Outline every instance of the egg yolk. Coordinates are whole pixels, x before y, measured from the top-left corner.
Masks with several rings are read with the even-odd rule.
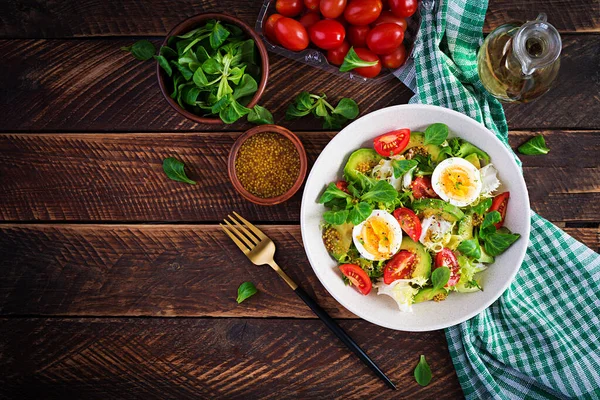
[[[389,258],[391,251],[391,245],[394,240],[394,234],[387,223],[381,218],[377,217],[373,217],[365,221],[359,237],[358,238],[364,246],[365,250],[378,259],[384,259]]]
[[[473,189],[474,185],[467,170],[460,166],[454,166],[444,170],[440,176],[440,183],[443,187],[443,191],[450,197],[462,199],[466,197],[469,193]]]

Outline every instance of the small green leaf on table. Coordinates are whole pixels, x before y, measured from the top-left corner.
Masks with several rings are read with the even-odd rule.
[[[526,142],[520,146],[518,148],[519,153],[526,155],[542,155],[547,154],[550,150],[546,145],[544,137],[539,135],[531,139]]]
[[[427,386],[431,382],[432,376],[431,370],[426,360],[424,355],[420,355],[420,360],[417,366],[414,371],[414,376],[417,383],[422,386]]]
[[[238,293],[236,301],[239,304],[250,297],[256,294],[258,291],[255,286],[252,282],[243,282],[238,288]]]
[[[274,122],[273,116],[269,110],[259,105],[255,105],[250,111],[247,118],[249,122],[259,125],[268,124],[273,124]]]
[[[170,157],[163,160],[163,169],[167,176],[171,179],[177,181],[195,185],[197,183],[187,177],[184,168],[184,163],[180,161],[173,157]]]
[[[125,47],[121,47],[121,50],[130,52],[135,58],[142,61],[146,61],[150,59],[155,55],[156,51],[154,44],[147,40],[141,40],[136,42],[131,46]]]

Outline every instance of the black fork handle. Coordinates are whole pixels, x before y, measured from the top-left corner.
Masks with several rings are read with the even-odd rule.
[[[356,343],[327,313],[323,308],[319,306],[315,300],[310,296],[299,286],[294,290],[298,296],[299,296],[338,338],[350,349],[382,380],[392,389],[396,390],[396,386],[394,384]]]

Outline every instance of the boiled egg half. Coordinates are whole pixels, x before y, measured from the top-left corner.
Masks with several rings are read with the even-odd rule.
[[[474,202],[480,195],[482,188],[482,180],[478,169],[468,161],[462,158],[454,157],[442,161],[434,170],[432,176],[432,186],[435,192],[444,200],[455,206],[462,207],[466,206]]]
[[[366,220],[353,228],[353,241],[361,256],[369,260],[386,260],[392,257],[400,248],[402,240],[402,230],[398,221],[391,214],[384,210],[374,210]]]

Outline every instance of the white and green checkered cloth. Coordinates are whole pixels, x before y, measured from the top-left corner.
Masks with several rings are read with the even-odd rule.
[[[535,213],[531,211],[531,234],[525,259],[513,283],[500,299],[479,315],[445,331],[450,351],[465,397],[469,399],[532,399],[567,398],[600,399],[600,256]],[[398,75],[416,94],[411,101],[442,106],[462,112],[487,126],[508,146],[507,124],[501,104],[486,93],[477,75],[476,53],[482,42],[482,28],[488,0],[434,0],[423,0],[421,5],[422,23],[415,45],[414,58]]]

